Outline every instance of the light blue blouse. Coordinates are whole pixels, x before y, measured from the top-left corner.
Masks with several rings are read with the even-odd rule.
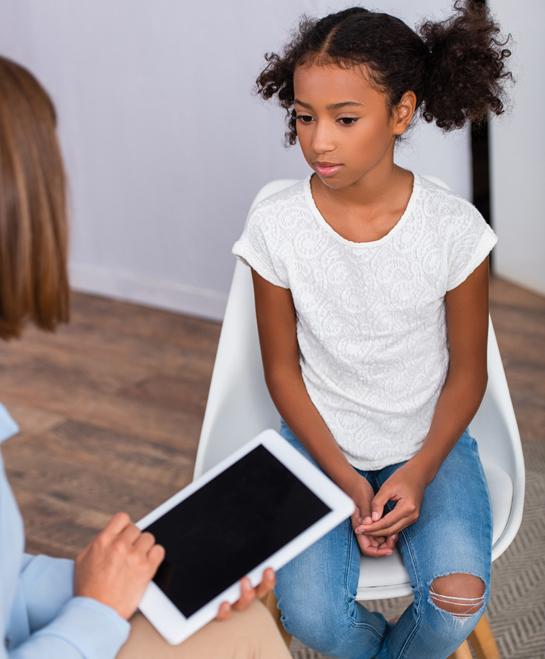
[[[0,452],[0,659],[113,659],[129,635],[130,625],[111,608],[93,599],[73,596],[73,562],[66,559],[57,559],[44,556],[32,556],[24,553],[24,537],[23,522],[5,473],[2,457]],[[20,430],[4,407],[0,403],[0,444]]]

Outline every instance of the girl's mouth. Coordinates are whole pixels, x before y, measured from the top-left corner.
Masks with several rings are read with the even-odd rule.
[[[344,166],[341,164],[321,163],[315,162],[314,165],[316,172],[321,176],[325,177],[329,177],[334,175]]]

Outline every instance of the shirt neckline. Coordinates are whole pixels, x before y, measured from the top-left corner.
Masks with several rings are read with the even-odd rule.
[[[313,174],[311,174],[304,180],[304,190],[305,198],[316,220],[322,226],[338,241],[353,248],[364,249],[382,245],[391,239],[402,227],[407,221],[407,219],[411,214],[416,202],[421,186],[420,176],[412,171],[413,177],[413,186],[410,198],[402,215],[398,221],[386,235],[376,241],[358,242],[350,241],[342,236],[329,225],[316,206],[312,193],[310,181]]]

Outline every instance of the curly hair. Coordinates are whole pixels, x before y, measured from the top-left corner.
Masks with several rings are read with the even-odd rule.
[[[504,113],[504,83],[513,76],[506,68],[504,60],[512,54],[506,47],[510,39],[501,37],[499,25],[494,21],[485,5],[473,0],[455,0],[453,16],[441,22],[426,21],[414,31],[399,19],[387,14],[370,11],[360,7],[353,7],[317,20],[303,16],[298,29],[281,54],[266,53],[267,65],[256,80],[256,92],[266,100],[275,96],[287,114],[286,142],[292,145],[296,142],[293,77],[296,67],[314,64],[331,64],[345,68],[364,64],[372,84],[385,94],[390,111],[396,106],[407,91],[414,91],[421,114],[427,122],[433,122],[444,131],[460,128],[468,121],[482,121],[491,113],[498,115]]]

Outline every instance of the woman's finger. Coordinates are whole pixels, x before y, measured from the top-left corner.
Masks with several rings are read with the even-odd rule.
[[[142,533],[138,527],[131,523],[125,527],[119,535],[127,542],[129,546],[135,545],[135,544],[141,537]]]
[[[157,569],[163,561],[165,557],[165,550],[163,546],[156,544],[152,546],[148,553],[148,558]]]
[[[122,533],[126,527],[130,526],[131,522],[130,518],[128,514],[123,512],[119,512],[114,515],[103,530],[102,533],[109,535],[118,535]]]
[[[150,550],[155,544],[155,538],[152,534],[148,532],[144,532],[139,535],[134,543],[136,549],[144,554],[148,554]]]

